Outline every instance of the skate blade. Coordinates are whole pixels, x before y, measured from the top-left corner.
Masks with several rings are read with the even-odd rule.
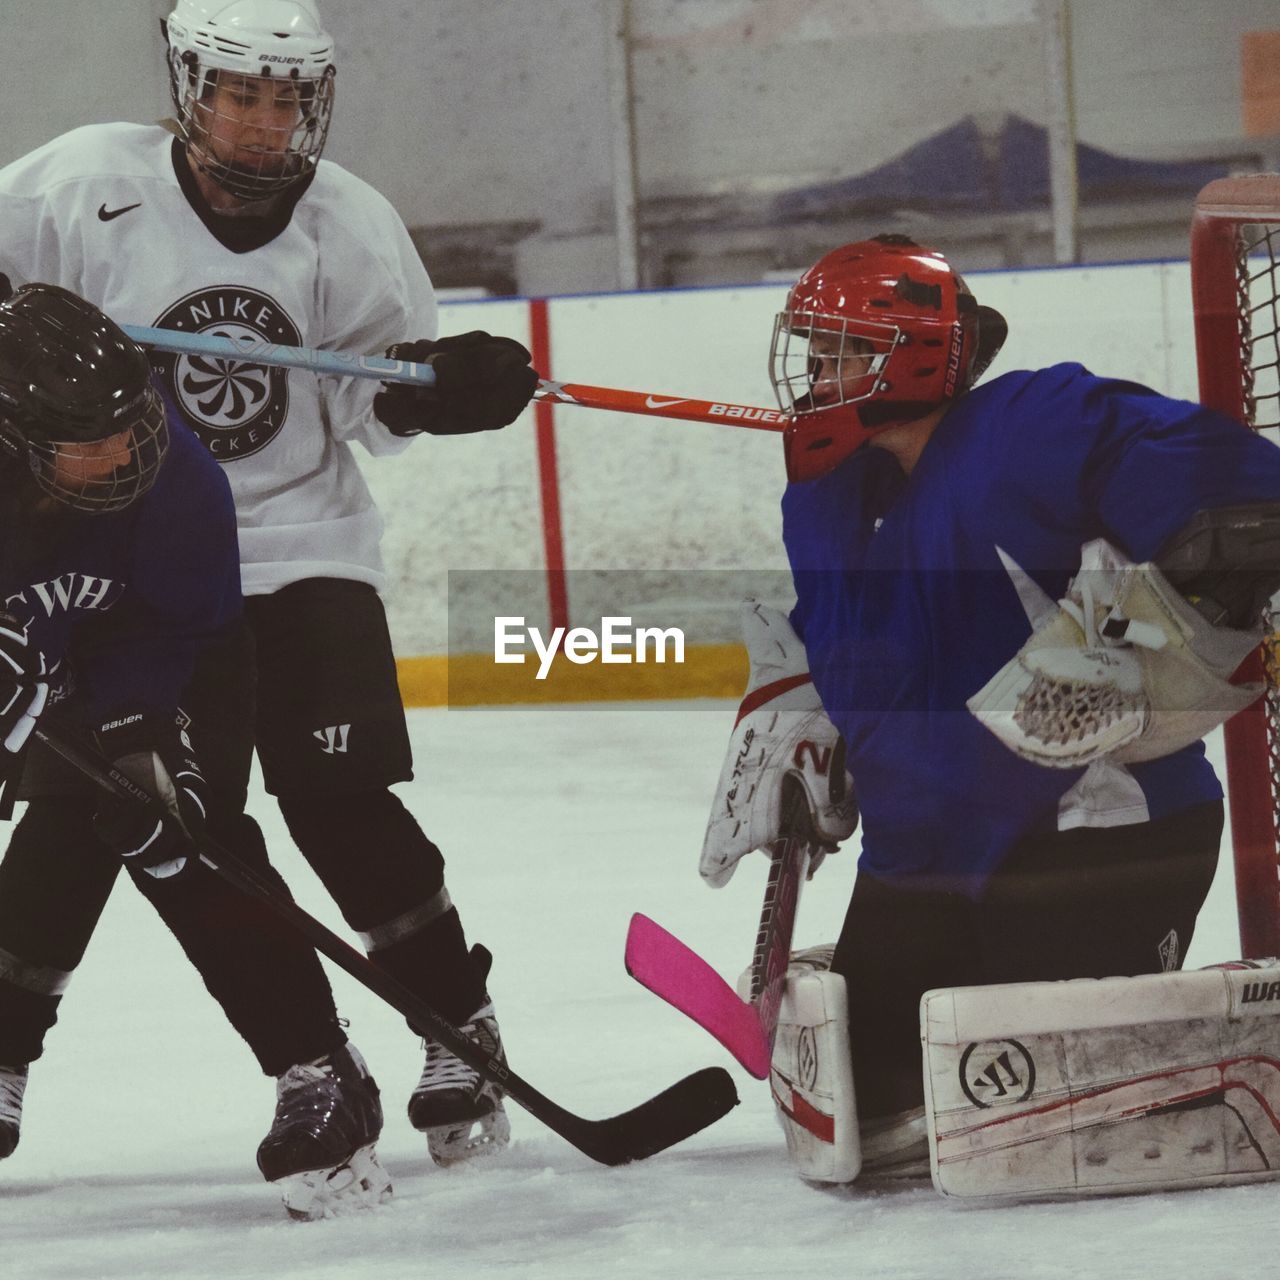
[[[276,1185],[280,1187],[285,1208],[291,1218],[298,1221],[314,1221],[373,1208],[390,1200],[393,1190],[390,1178],[379,1162],[375,1147],[371,1144],[358,1150],[347,1162],[332,1169],[305,1172],[279,1180]]]
[[[510,1124],[504,1109],[500,1103],[494,1110],[479,1119],[425,1129],[429,1153],[434,1162],[441,1167],[449,1167],[473,1160],[492,1157],[508,1146],[510,1141]]]

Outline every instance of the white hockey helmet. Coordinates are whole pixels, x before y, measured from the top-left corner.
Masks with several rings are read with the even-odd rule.
[[[165,23],[170,79],[178,120],[191,160],[225,190],[247,202],[267,198],[306,178],[314,169],[327,139],[334,97],[334,40],[322,27],[314,0],[178,0]],[[216,110],[213,99],[220,80],[240,86],[238,96],[246,111],[254,90],[268,89],[274,100],[285,94],[296,107],[296,121],[291,128],[273,128],[254,139],[253,145],[232,145],[219,137],[236,129],[232,112]]]

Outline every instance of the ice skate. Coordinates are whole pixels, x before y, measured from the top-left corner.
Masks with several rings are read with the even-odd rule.
[[[333,1053],[313,1062],[295,1065],[278,1077],[276,1114],[270,1131],[259,1147],[256,1159],[265,1179],[280,1185],[285,1203],[292,1217],[307,1218],[330,1216],[341,1208],[380,1203],[391,1195],[390,1180],[377,1162],[374,1145],[383,1125],[378,1089],[360,1053],[349,1043]]]
[[[15,1067],[0,1066],[0,1159],[7,1158],[15,1150],[19,1140],[23,1097],[27,1081],[28,1068],[24,1065]]]
[[[422,1075],[409,1101],[408,1114],[413,1127],[426,1135],[429,1152],[434,1162],[445,1167],[480,1156],[490,1155],[507,1146],[510,1138],[509,1121],[503,1105],[501,1089],[467,1065],[436,1040],[425,1038],[426,1059]],[[504,1059],[499,1030],[491,1001],[486,1003],[458,1030],[479,1046],[490,1058]]]

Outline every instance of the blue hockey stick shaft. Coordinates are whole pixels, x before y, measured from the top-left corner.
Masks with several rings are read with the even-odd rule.
[[[435,371],[430,365],[370,356],[275,344],[259,339],[229,337],[142,326],[123,325],[124,331],[137,343],[157,349],[187,355],[204,355],[212,358],[308,370],[318,374],[420,384],[430,386],[435,384]]]

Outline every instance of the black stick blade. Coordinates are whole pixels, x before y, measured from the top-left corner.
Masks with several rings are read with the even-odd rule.
[[[728,1113],[740,1101],[732,1078],[724,1068],[712,1067],[695,1072],[629,1111],[603,1120],[592,1121],[578,1119],[561,1131],[574,1145],[600,1163],[615,1166],[646,1158],[675,1145],[710,1125]]]

